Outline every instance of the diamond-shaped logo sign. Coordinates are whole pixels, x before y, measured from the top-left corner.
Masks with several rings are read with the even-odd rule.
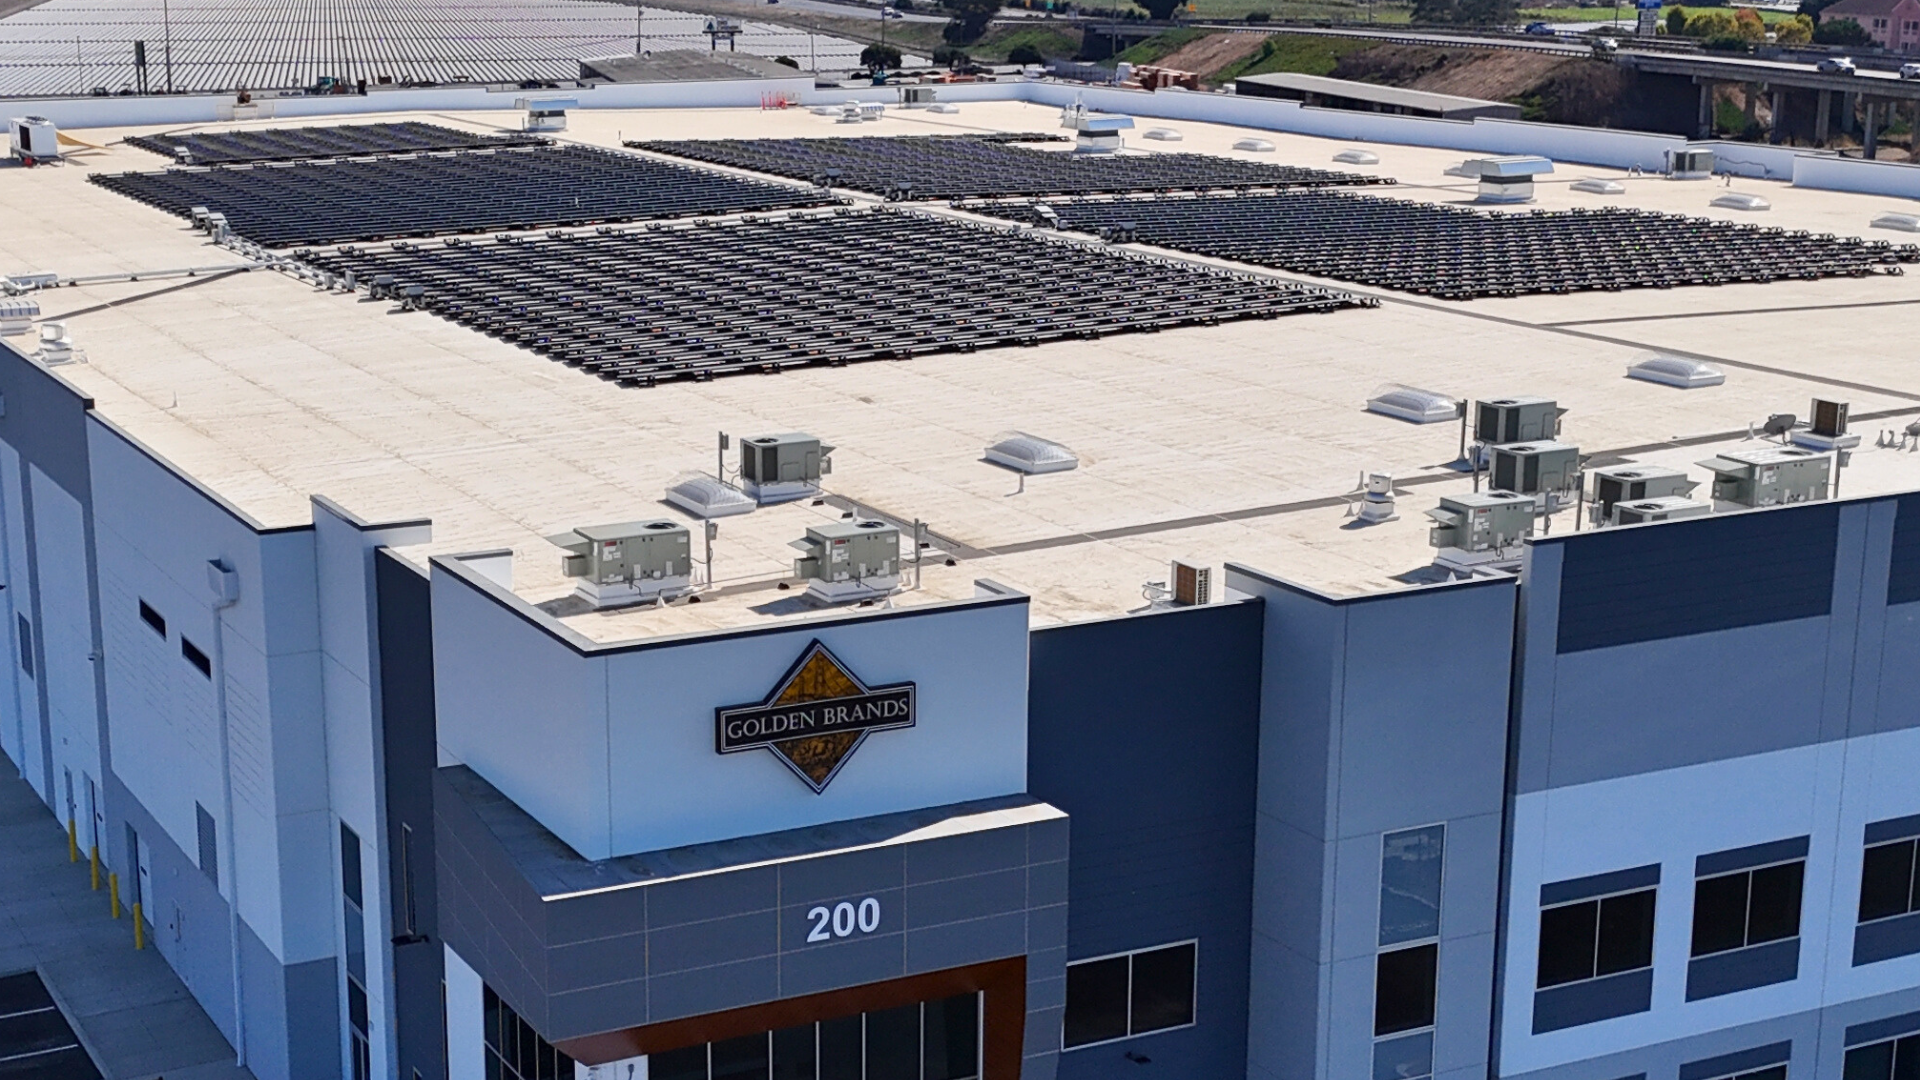
[[[766,747],[819,794],[871,731],[915,726],[915,685],[910,682],[870,688],[844,666],[821,642],[814,640],[762,702],[716,709],[716,749],[721,755]]]

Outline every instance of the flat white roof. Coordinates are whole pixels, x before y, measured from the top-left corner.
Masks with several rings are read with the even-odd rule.
[[[1874,433],[1920,415],[1920,379],[1910,358],[1920,275],[1456,301],[1383,293],[1380,308],[627,390],[436,316],[315,288],[275,272],[66,287],[39,295],[46,317],[66,316],[90,363],[59,368],[114,423],[266,525],[305,524],[315,493],[373,520],[431,517],[435,540],[409,556],[512,547],[516,592],[538,603],[571,591],[547,534],[610,522],[679,515],[660,501],[673,476],[714,467],[716,435],[808,431],[836,447],[830,492],[955,541],[957,566],[935,560],[898,604],[970,596],[981,577],[1030,594],[1037,625],[1113,615],[1143,607],[1142,584],[1165,579],[1173,557],[1216,567],[1231,559],[1336,595],[1391,589],[1431,559],[1424,509],[1473,485],[1448,465],[1460,450],[1457,424],[1414,425],[1362,411],[1377,386],[1395,381],[1463,398],[1550,396],[1567,409],[1562,437],[1589,455],[1667,465],[1709,478],[1694,462],[1746,446],[1748,425],[1827,396],[1848,401],[1863,443],[1840,480],[1843,495],[1920,488],[1920,455],[1873,448]],[[234,263],[181,221],[84,181],[88,172],[163,168],[162,158],[117,145],[61,167],[14,171],[0,187],[0,270],[83,275]],[[840,520],[839,506],[800,503],[721,520],[714,565],[721,592],[706,603],[569,617],[568,624],[601,641],[692,632],[792,616],[795,594],[774,589],[807,525]],[[1733,189],[1764,192],[1775,209],[1758,215],[1709,207],[1723,181],[1685,182],[1568,165],[1536,183],[1539,207],[1621,205],[1859,236],[1894,200],[1735,180]],[[803,111],[747,110],[574,111],[565,138],[611,146],[626,138],[844,135],[849,129]],[[947,115],[892,110],[858,134],[1055,130],[1056,109],[990,102]],[[1471,201],[1476,183],[1444,174],[1463,152],[1370,144],[1399,186],[1369,193],[1452,204]],[[1246,129],[1172,121],[1187,137],[1176,149],[1319,167],[1352,143],[1263,131],[1274,153],[1231,151]],[[1075,471],[1017,479],[981,458],[995,436],[1012,428],[1065,444],[1081,459]],[[1687,391],[1626,378],[1626,366],[1654,350],[1704,356],[1727,372],[1726,384]],[[1392,472],[1403,486],[1398,521],[1353,528],[1340,500],[1368,470]],[[1568,185],[1587,175],[1622,180],[1624,196],[1575,194]],[[514,114],[413,114],[487,131]],[[135,131],[80,132],[103,144]]]

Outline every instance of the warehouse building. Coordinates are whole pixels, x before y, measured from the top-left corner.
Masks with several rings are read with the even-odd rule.
[[[1920,500],[1903,341],[1808,348],[1842,305],[1915,302],[1920,278],[1875,272],[1700,288],[1438,300],[1151,248],[1169,322],[1054,334],[1040,316],[1002,345],[937,347],[647,379],[588,350],[570,358],[514,321],[468,322],[453,268],[345,273],[354,259],[500,258],[532,274],[559,244],[600,268],[627,225],[539,222],[555,239],[410,239],[289,258],[145,206],[85,174],[156,169],[135,131],[81,168],[11,174],[0,256],[71,282],[33,291],[41,328],[0,350],[0,612],[10,639],[0,747],[83,854],[97,851],[158,949],[256,1077],[659,1080],[1091,1080],[1117,1077],[1777,1080],[1896,1077],[1920,1058],[1920,789]],[[1135,246],[1010,227],[978,209],[888,210],[855,189],[842,204],[636,233],[714,238],[675,303],[746,325],[769,301],[734,306],[727,241],[793,228],[964,229],[973,258],[1008,252],[981,289],[1073,268],[1083,311]],[[837,119],[790,110],[574,113],[569,139],[820,138]],[[820,251],[798,248],[756,295],[834,290],[840,326],[887,334],[942,274],[845,284]],[[1768,188],[1794,230],[1859,234],[1875,199]],[[1334,148],[1304,136],[1236,155],[1241,130],[1185,123],[1187,150],[1317,169]],[[1407,203],[1447,202],[1456,153],[1378,146]],[[1636,208],[1735,221],[1704,185],[1620,175]],[[1531,500],[1517,534],[1437,553],[1495,485]],[[1716,484],[1759,450],[1827,462],[1815,480],[1767,477]],[[974,102],[962,118],[997,133],[1048,127],[1050,110]],[[1653,348],[1697,366],[1677,384],[1624,374]],[[1647,494],[1683,519],[1627,528],[1608,515]],[[1543,209],[1589,208],[1591,195],[1541,182]],[[1632,488],[1626,466],[1680,477],[1666,496]],[[959,290],[951,324],[998,334]],[[889,112],[879,135],[925,134],[931,121]],[[1536,426],[1493,437],[1507,408]]]

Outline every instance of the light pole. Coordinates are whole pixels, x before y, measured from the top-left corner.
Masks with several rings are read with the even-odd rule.
[[[163,14],[164,54],[167,84],[167,90],[169,94],[174,93],[171,53],[170,0],[163,0]]]

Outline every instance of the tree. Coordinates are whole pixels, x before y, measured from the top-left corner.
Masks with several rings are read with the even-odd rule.
[[[1006,62],[1023,66],[1030,65],[1045,65],[1046,57],[1033,45],[1028,43],[1022,43],[1009,50]]]
[[[957,71],[970,65],[972,61],[968,53],[961,49],[952,46],[942,45],[932,50],[931,59],[933,63]]]
[[[1788,21],[1778,24],[1775,29],[1776,43],[1784,45],[1804,45],[1812,42],[1813,20],[1805,14],[1798,14]]]
[[[989,22],[1001,9],[1001,0],[941,0],[942,6],[954,16],[943,31],[943,39],[949,44],[956,45],[967,44],[979,39],[985,31]]]
[[[1173,14],[1185,6],[1185,0],[1133,0],[1136,4],[1147,12],[1149,18],[1156,21],[1162,21],[1169,20]]]
[[[1666,31],[1671,36],[1682,36],[1686,34],[1687,17],[1683,8],[1676,6],[1669,10],[1666,20]]]
[[[1517,20],[1519,9],[1519,0],[1414,0],[1412,20],[1419,23],[1473,26],[1496,26],[1509,24]]]
[[[1686,21],[1685,34],[1700,39],[1737,39],[1739,35],[1734,17],[1721,9],[1702,12]]]
[[[898,68],[902,62],[902,55],[900,50],[894,46],[875,43],[867,46],[860,55],[859,62],[871,72]]]
[[[1249,24],[1263,24],[1271,21],[1271,13],[1263,10],[1250,11],[1246,16],[1245,21]]]
[[[1838,0],[1800,0],[1798,8],[1798,14],[1805,16],[1811,20],[1816,19],[1823,10]]]
[[[1872,42],[1871,36],[1856,20],[1842,18],[1820,21],[1812,32],[1812,41],[1816,44],[1846,47],[1866,46]]]
[[[1750,43],[1765,41],[1766,29],[1758,12],[1751,8],[1737,8],[1734,13],[1735,31],[1743,41]]]

